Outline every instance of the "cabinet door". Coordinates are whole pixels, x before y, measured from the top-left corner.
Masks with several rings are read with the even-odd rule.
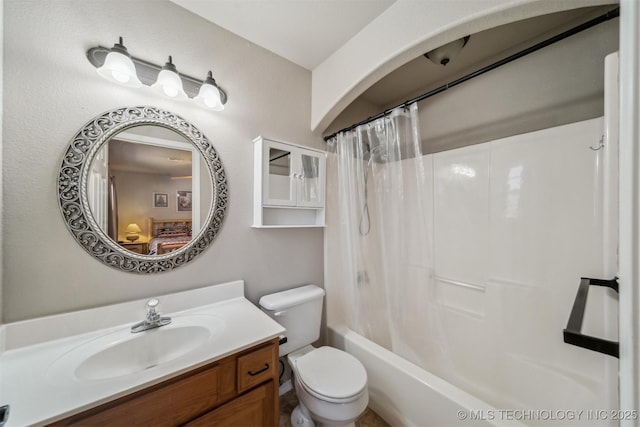
[[[185,425],[189,427],[236,427],[240,426],[247,427],[276,427],[278,416],[275,409],[275,403],[274,399],[275,393],[273,380],[268,382],[208,413]]]
[[[174,379],[162,384],[122,398],[53,424],[55,426],[85,426],[89,427],[100,426],[138,426],[171,427],[182,424],[191,419],[196,415],[204,413],[218,403],[219,399],[218,389],[220,370],[218,365],[203,371]]]
[[[294,175],[296,178],[297,202],[297,206],[306,207],[324,207],[324,187],[325,165],[326,160],[324,154],[312,152],[312,151],[301,150],[296,158],[297,162],[295,171],[299,171]]]
[[[263,180],[262,200],[264,205],[286,206],[295,206],[296,200],[294,173],[294,153],[291,147],[287,145],[265,140],[263,146],[262,167],[263,173],[262,182]]]

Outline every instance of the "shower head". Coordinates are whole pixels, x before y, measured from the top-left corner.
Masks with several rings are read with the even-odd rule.
[[[369,155],[369,163],[375,162],[378,163],[385,163],[387,160],[387,152],[386,147],[381,144],[379,144],[372,148],[368,151]]]
[[[382,144],[378,142],[376,145],[372,144],[368,141],[361,141],[361,159],[368,163],[369,166],[372,162],[379,163],[383,163],[387,161],[387,152],[386,147]]]
[[[362,148],[362,159],[366,161],[370,160],[371,155],[371,151],[369,143],[364,142]]]

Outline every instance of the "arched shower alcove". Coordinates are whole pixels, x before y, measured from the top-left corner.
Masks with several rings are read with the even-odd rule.
[[[436,8],[433,2],[407,1],[399,0],[331,56],[313,70],[312,83],[312,100],[311,129],[324,131],[345,108],[373,84],[400,66],[430,50],[462,37],[502,25],[546,14],[585,7],[618,3],[610,0],[562,0],[558,1],[530,0],[513,1],[503,0],[471,1],[441,1]]]

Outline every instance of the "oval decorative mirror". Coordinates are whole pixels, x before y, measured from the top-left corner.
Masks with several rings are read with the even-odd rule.
[[[171,270],[192,260],[212,243],[221,228],[228,203],[228,190],[224,168],[216,150],[204,135],[193,125],[174,113],[149,106],[121,108],[105,112],[88,123],[74,136],[65,153],[58,176],[58,196],[60,208],[68,228],[78,243],[94,257],[108,265],[124,271],[146,274]]]

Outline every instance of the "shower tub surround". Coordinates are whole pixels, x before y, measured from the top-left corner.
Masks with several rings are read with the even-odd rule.
[[[615,203],[610,203],[617,171],[615,143],[594,151],[604,133],[602,117],[399,162],[403,165],[404,195],[393,203],[404,203],[406,215],[399,224],[382,220],[371,210],[371,233],[356,238],[365,251],[354,271],[341,256],[341,225],[337,196],[329,194],[328,229],[325,239],[327,308],[330,344],[356,355],[368,369],[371,407],[390,423],[409,426],[470,423],[462,418],[477,409],[478,425],[498,425],[521,421],[533,425],[615,425],[615,420],[586,420],[587,410],[611,410],[617,407],[617,359],[563,343],[562,335],[581,276],[607,278],[616,269],[606,261],[615,250]],[[589,295],[583,332],[616,341],[617,296],[606,289],[593,289]],[[382,283],[385,248],[373,247],[392,226],[409,227],[407,246],[398,253],[402,282]],[[384,165],[373,162],[369,178],[369,205],[394,210],[393,204],[379,202],[391,192],[383,179],[386,172],[375,173]],[[335,156],[329,156],[329,188],[338,188]],[[545,411],[524,419],[508,419],[508,413],[499,410]],[[416,194],[416,173],[423,173],[427,183],[422,194]],[[543,419],[545,413],[577,415],[583,409],[582,418]],[[423,227],[429,242],[425,248],[417,241]],[[496,408],[490,420],[486,408]],[[392,214],[382,211],[382,218],[393,218]],[[393,249],[403,247],[391,241]]]
[[[155,329],[161,333],[181,324],[192,327],[204,318],[213,320],[212,334],[191,351],[138,372],[104,378],[80,379],[72,372],[60,372],[65,366],[65,359],[71,354],[115,334],[128,331],[132,325],[144,319],[146,299],[13,323],[4,325],[4,346],[0,358],[0,405],[10,405],[9,417],[5,427],[47,424],[161,382],[274,338],[284,333],[284,329],[244,297],[244,282],[240,280],[198,289],[159,296],[161,314],[173,316],[172,324]]]

